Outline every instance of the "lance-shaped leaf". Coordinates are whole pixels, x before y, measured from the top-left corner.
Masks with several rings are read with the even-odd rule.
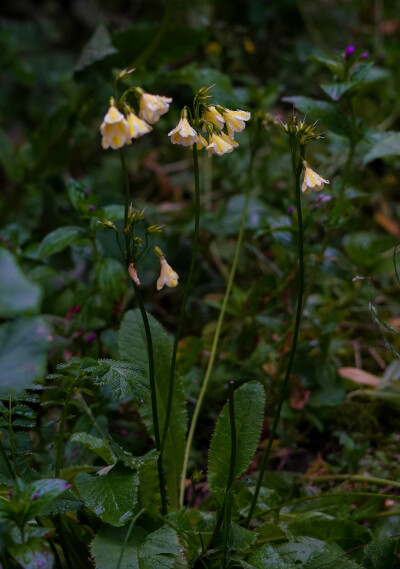
[[[186,411],[184,390],[180,378],[176,375],[174,388],[169,429],[165,444],[164,457],[166,471],[169,501],[174,509],[179,506],[179,498],[178,491],[183,462],[186,427]],[[169,379],[172,351],[170,339],[163,327],[150,315],[148,315],[153,341],[156,389],[160,430],[162,431],[165,421],[169,384]],[[145,333],[140,311],[136,309],[127,313],[122,321],[119,338],[120,354],[124,360],[129,360],[144,369],[148,370],[148,357]],[[154,435],[150,395],[148,395],[143,405],[140,406],[139,411],[144,422],[151,435]]]
[[[235,479],[245,472],[250,464],[258,445],[262,424],[264,408],[264,389],[260,383],[252,381],[245,384],[235,391],[234,398],[236,436],[237,442],[234,475]],[[217,492],[225,490],[227,485],[231,452],[231,432],[229,410],[229,404],[226,403],[217,421],[216,427],[210,444],[209,457],[208,479],[211,490]]]

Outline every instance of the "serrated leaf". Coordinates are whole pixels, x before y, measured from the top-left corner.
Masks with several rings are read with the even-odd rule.
[[[13,255],[4,248],[0,248],[0,274],[3,275],[0,290],[0,317],[5,318],[14,317],[27,312],[38,312],[40,301],[42,296],[40,287],[32,282],[22,271]]]
[[[344,553],[341,555],[328,552],[313,552],[307,561],[302,565],[302,569],[362,569],[359,565],[350,560],[345,557]]]
[[[109,465],[115,463],[117,459],[110,447],[107,441],[103,439],[89,434],[84,432],[79,433],[75,433],[70,437],[70,441],[73,442],[82,444],[94,452],[99,456]]]
[[[400,154],[400,132],[388,132],[382,134],[382,135],[376,144],[364,155],[363,160],[364,165],[378,158],[383,158],[389,156],[395,156]]]
[[[322,125],[333,132],[342,136],[349,137],[351,132],[351,126],[350,122],[345,115],[344,116],[334,104],[323,101],[314,100],[307,97],[299,96],[292,97],[286,97],[281,100],[291,103],[299,110],[305,114],[310,122],[318,121]]]
[[[126,545],[122,559],[120,569],[182,569],[187,566],[180,551],[181,547],[176,533],[170,526],[164,526],[151,533],[147,533],[142,527],[136,526],[132,532]],[[113,528],[102,528],[91,544],[91,550],[96,563],[96,569],[109,569],[116,566],[126,534],[127,529],[117,530]]]
[[[38,255],[40,258],[44,258],[59,252],[70,246],[80,243],[87,235],[86,231],[82,228],[77,226],[65,226],[56,229],[47,235],[40,244],[38,250]]]
[[[330,542],[334,541],[344,549],[347,550],[368,543],[371,539],[370,533],[367,529],[351,520],[347,519],[338,519],[316,512],[307,512],[302,514],[297,515],[294,520],[290,522],[289,527],[290,531],[295,535],[299,535],[312,537]]]
[[[34,381],[45,374],[47,357],[46,356],[47,343],[46,339],[47,330],[41,317],[21,318],[0,325],[0,397],[7,397],[10,393],[14,393],[31,387]]]
[[[258,445],[261,430],[264,411],[264,389],[260,383],[251,381],[245,384],[235,391],[234,400],[237,444],[234,472],[234,480],[243,474],[250,464]],[[208,480],[212,491],[223,491],[227,486],[231,451],[231,436],[229,412],[229,404],[226,403],[218,419],[214,433],[211,441],[209,455]]]
[[[228,539],[228,546],[230,550],[237,551],[243,551],[247,550],[254,544],[258,537],[257,533],[240,526],[232,521],[229,526]]]
[[[181,379],[175,376],[174,390],[169,429],[166,439],[164,455],[169,499],[172,508],[177,508],[179,504],[179,485],[183,462],[187,418],[185,396]],[[165,330],[152,316],[148,315],[153,341],[156,389],[159,421],[161,431],[165,422],[166,408],[169,385],[169,374],[172,353],[171,342]],[[145,333],[140,311],[136,309],[126,313],[121,324],[119,338],[120,356],[147,370],[148,366],[148,357]],[[154,433],[152,416],[150,395],[148,394],[143,405],[139,407],[140,414],[151,435]]]
[[[86,473],[79,474],[76,478],[76,485],[78,490],[85,502],[85,505],[96,513],[104,522],[117,527],[121,527],[133,516],[133,512],[137,504],[137,497],[139,480],[138,474],[118,462],[106,475],[90,475]]]
[[[368,544],[364,551],[364,565],[365,569],[395,569],[398,565],[398,559],[396,555],[400,539],[387,538],[385,539],[381,539],[375,542]]]
[[[270,544],[264,544],[259,548],[251,554],[247,561],[255,569],[264,569],[268,566],[268,569],[287,569],[288,567],[280,556]]]

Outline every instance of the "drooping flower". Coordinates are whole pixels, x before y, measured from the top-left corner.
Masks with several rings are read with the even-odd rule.
[[[161,270],[160,275],[157,281],[157,290],[161,290],[166,284],[169,287],[176,287],[178,284],[179,276],[172,268],[167,262],[164,256],[160,257]]]
[[[222,132],[220,135],[213,133],[210,137],[208,146],[207,147],[209,157],[213,154],[220,156],[224,154],[232,152],[234,148],[238,146],[237,142]]]
[[[227,128],[229,136],[233,138],[235,132],[240,132],[244,130],[245,126],[245,121],[248,121],[251,117],[251,113],[237,109],[236,111],[227,109],[223,114],[224,118]]]
[[[224,117],[215,107],[216,106],[209,106],[207,110],[205,111],[203,115],[203,119],[210,122],[214,124],[221,130],[225,127],[224,126],[225,122]],[[203,124],[203,131],[207,131],[207,127],[206,124]]]
[[[157,95],[153,95],[148,93],[143,93],[140,98],[140,102],[139,104],[140,108],[139,113],[140,118],[151,124],[155,124],[160,118],[164,114],[168,112],[170,103],[172,102],[172,98]]]
[[[301,188],[303,193],[310,193],[313,189],[318,191],[323,189],[324,184],[330,184],[329,180],[324,179],[324,178],[310,168],[306,162],[305,165],[304,179]]]
[[[199,140],[196,145],[197,149],[197,150],[201,150],[203,147],[207,147],[208,145],[208,143],[206,139],[200,134],[198,134]]]
[[[112,102],[101,124],[100,129],[102,136],[102,146],[105,150],[110,147],[113,149],[118,149],[131,142],[130,128],[128,123],[124,116]]]
[[[199,142],[199,138],[198,134],[194,128],[190,124],[187,118],[182,117],[179,122],[177,126],[167,134],[171,137],[171,142],[174,144],[178,144],[184,146],[190,146],[195,143]]]
[[[137,138],[146,134],[152,130],[152,127],[143,120],[138,117],[135,113],[129,112],[127,116],[126,120],[129,126],[129,133],[131,138]]]

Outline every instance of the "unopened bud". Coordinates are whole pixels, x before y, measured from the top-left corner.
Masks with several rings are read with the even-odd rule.
[[[140,237],[139,237],[134,237],[133,240],[135,245],[140,247],[141,245],[142,247],[143,241]]]
[[[156,233],[161,233],[164,227],[164,225],[152,225],[147,228],[147,232],[151,234]]]
[[[104,228],[110,228],[115,230],[116,232],[117,230],[117,229],[114,223],[108,220],[103,220],[96,222],[99,224]]]
[[[140,281],[138,277],[137,271],[133,264],[134,263],[130,263],[128,269],[128,271],[129,275],[134,283],[138,286],[140,286]]]

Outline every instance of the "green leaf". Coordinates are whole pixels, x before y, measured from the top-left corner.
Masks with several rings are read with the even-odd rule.
[[[118,527],[122,526],[133,516],[133,512],[137,504],[138,484],[139,481],[138,474],[134,472],[120,463],[117,463],[106,475],[90,475],[86,473],[79,474],[76,478],[76,485],[78,490],[85,502],[85,505],[92,510],[105,522],[111,525]]]
[[[289,528],[295,535],[299,535],[312,537],[326,541],[333,541],[346,550],[368,543],[371,539],[370,533],[367,529],[351,520],[345,519],[337,519],[318,512],[308,512],[299,515],[289,524]]]
[[[139,526],[135,526],[126,545],[120,569],[182,569],[187,566],[180,552],[181,547],[176,533],[172,528],[166,525],[155,531],[146,535],[146,531]],[[126,534],[127,529],[117,530],[113,528],[102,528],[91,544],[91,551],[96,563],[96,569],[110,569],[116,566]]]
[[[29,538],[27,542],[22,544],[12,544],[9,548],[10,553],[18,562],[23,569],[53,569],[54,558],[46,543],[43,539],[35,538]]]
[[[81,243],[84,238],[87,237],[86,231],[82,228],[77,226],[65,226],[57,229],[48,234],[42,241],[39,246],[38,255],[41,259],[59,252],[70,246]]]
[[[120,297],[126,289],[126,273],[120,262],[113,258],[105,257],[95,264],[93,270],[97,280],[98,287],[104,294],[108,301],[112,302]]]
[[[359,565],[350,560],[345,557],[344,552],[342,555],[329,552],[313,552],[307,561],[302,565],[302,569],[362,569]]]
[[[335,559],[339,559],[343,555],[343,551],[340,547],[333,543],[329,543],[310,537],[299,537],[276,548],[280,556],[288,563],[294,563],[296,567],[301,564],[306,562],[312,555],[319,553],[327,558],[331,556]],[[317,569],[332,569],[329,565],[325,568],[322,564]],[[300,566],[303,569],[303,565]]]
[[[305,114],[309,122],[317,121],[324,126],[333,132],[342,136],[349,137],[351,133],[351,126],[350,122],[345,115],[344,116],[334,104],[323,101],[315,100],[306,97],[298,96],[293,97],[287,97],[283,98],[283,101],[291,103],[299,110]]]
[[[127,362],[108,359],[95,360],[91,358],[71,358],[67,364],[58,364],[57,370],[69,370],[74,367],[82,371],[98,385],[107,385],[110,389],[114,398],[121,400],[133,399],[139,403],[149,396],[149,391],[144,372],[132,364]]]
[[[236,432],[237,440],[236,458],[234,470],[234,478],[239,477],[249,466],[257,447],[261,431],[264,409],[264,389],[260,383],[251,381],[245,384],[235,391],[234,398]],[[209,455],[208,480],[212,491],[224,491],[227,485],[231,451],[231,437],[229,411],[229,404],[226,403],[217,421],[216,428],[211,441]]]
[[[25,275],[19,266],[13,255],[5,249],[0,248],[0,274],[4,276],[0,289],[0,317],[5,318],[14,317],[29,311],[37,312],[39,308],[41,297],[41,291],[40,287],[29,280]]]
[[[360,268],[366,271],[372,271],[382,259],[382,253],[394,246],[395,242],[394,238],[386,235],[383,236],[373,231],[360,232],[350,233],[345,236],[343,240],[343,244],[346,251],[353,263]]]
[[[365,569],[395,569],[398,565],[398,559],[396,555],[400,539],[387,538],[385,539],[381,539],[375,542],[368,544],[364,551],[365,558],[363,562]]]
[[[110,36],[106,28],[102,23],[96,29],[93,35],[85,46],[75,67],[75,71],[82,71],[87,67],[97,62],[102,60],[109,55],[118,53],[118,51],[112,44]]]
[[[99,456],[109,465],[115,463],[117,459],[111,449],[107,441],[103,439],[89,434],[84,432],[73,434],[70,438],[70,442],[80,443],[82,444],[94,452]]]
[[[317,56],[313,55],[308,58],[312,61],[315,61],[323,64],[335,74],[340,76],[343,69],[344,64],[343,62],[343,58],[338,59],[336,60],[322,56]]]
[[[170,80],[183,83],[190,85],[194,93],[198,91],[201,87],[214,85],[212,92],[213,100],[218,102],[218,104],[230,107],[238,107],[238,102],[233,92],[231,78],[220,71],[211,68],[203,67],[199,67],[197,63],[192,63],[169,75]]]
[[[378,158],[383,158],[389,156],[395,156],[400,154],[400,132],[389,132],[383,133],[378,141],[365,155],[363,159],[363,163],[364,165]]]
[[[45,375],[47,359],[46,355],[47,343],[47,330],[41,318],[19,318],[13,321],[0,325],[0,398],[6,397],[11,393],[15,393],[32,386],[33,381]]]
[[[180,376],[175,376],[174,389],[169,429],[167,434],[164,453],[169,500],[172,508],[177,508],[179,504],[179,485],[183,462],[186,428],[186,407],[184,390]],[[148,315],[152,335],[154,354],[156,390],[160,430],[162,431],[165,420],[169,386],[169,375],[171,362],[172,350],[170,339],[163,327],[150,315]],[[122,321],[119,336],[120,356],[124,359],[130,361],[147,370],[148,366],[147,347],[145,333],[140,311],[138,309],[127,312]],[[139,407],[140,414],[147,428],[152,436],[154,435],[150,396],[146,397],[144,404]]]
[[[249,549],[255,542],[258,536],[256,532],[244,528],[233,522],[231,522],[229,526],[228,539],[228,545],[230,550],[239,551],[244,551]]]
[[[268,566],[268,569],[287,569],[288,567],[280,556],[270,544],[264,544],[250,555],[248,562],[256,569],[264,569]]]
[[[146,65],[156,66],[158,70],[160,65],[180,60],[188,56],[199,46],[204,45],[209,32],[205,29],[182,26],[170,26],[162,37],[160,42],[151,53],[148,59],[146,59]],[[154,39],[155,35],[159,32],[159,26],[142,26],[134,25],[121,32],[119,32],[113,35],[113,42],[122,56],[125,65],[130,65],[137,59],[140,61],[142,53],[146,51]]]

